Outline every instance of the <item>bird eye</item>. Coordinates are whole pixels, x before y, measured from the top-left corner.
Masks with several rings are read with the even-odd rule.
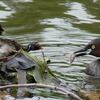
[[[91,48],[94,49],[95,49],[95,45],[92,45]]]

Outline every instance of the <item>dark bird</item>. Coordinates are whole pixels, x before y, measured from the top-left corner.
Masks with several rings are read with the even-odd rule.
[[[0,35],[2,35],[2,33],[4,30],[0,24]]]
[[[71,64],[74,60],[76,56],[77,57],[85,55],[92,55],[96,57],[100,57],[100,38],[97,38],[89,42],[86,46],[79,50],[73,53],[70,60]],[[85,71],[86,74],[96,77],[100,78],[100,59],[96,59],[96,60],[90,63],[89,66],[88,65]]]

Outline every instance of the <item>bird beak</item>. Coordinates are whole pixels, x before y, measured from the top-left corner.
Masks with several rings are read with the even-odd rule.
[[[77,57],[90,54],[91,50],[92,49],[87,49],[86,47],[84,48],[83,48],[77,51],[72,54],[71,53],[70,60],[70,64],[72,64],[72,63],[75,59]]]

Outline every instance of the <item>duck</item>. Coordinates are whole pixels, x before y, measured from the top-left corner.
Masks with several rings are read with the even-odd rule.
[[[100,55],[100,37],[99,37],[97,38],[96,38],[90,41],[87,45],[80,49],[74,52],[73,53],[70,58],[70,63],[72,63],[76,57],[87,55],[91,55],[96,57],[97,59],[93,61],[88,65],[84,71],[86,74],[97,78],[100,78],[100,57],[99,59]]]

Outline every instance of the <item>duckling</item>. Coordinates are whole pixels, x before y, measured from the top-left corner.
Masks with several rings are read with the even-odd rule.
[[[77,57],[85,55],[91,55],[96,57],[100,57],[100,38],[97,38],[89,42],[86,46],[79,50],[73,53],[72,57],[71,55],[71,61],[70,59],[71,63],[74,61],[75,57]],[[99,58],[97,59],[91,63],[90,62],[89,66],[86,67],[85,72],[87,74],[95,77],[100,78],[100,59]]]
[[[15,41],[10,39],[6,39],[0,38],[0,57],[7,56],[11,55],[14,51],[19,51],[17,50],[21,49],[22,46],[18,43]]]
[[[21,48],[26,51],[29,52],[29,51],[38,50],[42,49],[42,46],[37,42],[33,42],[29,44],[26,46],[21,45],[17,42],[15,40],[7,39],[0,38],[0,57],[7,56],[9,56],[21,49]]]

